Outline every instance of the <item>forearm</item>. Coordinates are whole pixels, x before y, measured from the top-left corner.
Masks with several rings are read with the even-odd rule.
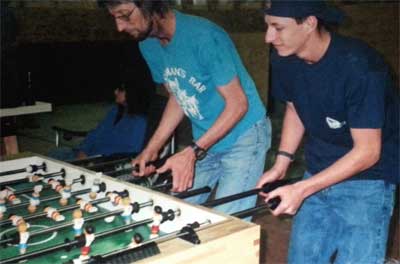
[[[172,134],[176,128],[183,118],[184,114],[182,110],[178,104],[175,98],[171,95],[170,95],[159,125],[156,130],[154,134],[151,138],[146,148],[147,149],[156,152],[158,152]]]
[[[369,141],[367,138],[363,144],[355,144],[351,151],[349,152],[329,167],[306,180],[297,183],[303,191],[304,198],[309,196],[321,190],[352,177],[374,165],[380,159],[380,148],[381,148],[379,139],[374,140],[371,136]],[[376,137],[380,137],[380,135]]]
[[[225,87],[220,87],[220,92],[224,98],[225,101],[225,105],[224,109],[215,122],[207,131],[206,133],[199,138],[196,142],[196,144],[205,149],[208,149],[226,135],[241,119],[246,113],[248,109],[248,105],[247,98],[244,93],[237,78],[235,78]]]
[[[287,103],[285,114],[282,127],[281,139],[279,147],[279,150],[294,154],[298,148],[303,137],[305,129],[292,103]],[[280,171],[280,173],[285,174],[287,169],[290,164],[290,160],[286,157],[280,156],[278,155],[274,165],[274,168]]]

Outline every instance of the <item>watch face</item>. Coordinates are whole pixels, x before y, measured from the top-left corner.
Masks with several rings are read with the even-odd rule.
[[[191,147],[193,148],[196,158],[196,160],[200,160],[204,159],[207,153],[206,150],[205,150],[198,146],[194,143],[192,143]]]
[[[205,150],[201,149],[197,149],[196,154],[196,156],[197,160],[201,160],[204,159],[207,153]]]

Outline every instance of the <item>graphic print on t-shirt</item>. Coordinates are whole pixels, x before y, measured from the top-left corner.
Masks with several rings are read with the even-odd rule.
[[[195,95],[191,96],[188,96],[186,91],[180,88],[180,84],[178,79],[179,78],[175,77],[173,79],[169,78],[165,78],[166,83],[167,83],[169,88],[174,95],[177,100],[179,104],[182,108],[186,116],[200,120],[203,120],[204,118],[200,112],[199,109],[199,102],[196,97]]]

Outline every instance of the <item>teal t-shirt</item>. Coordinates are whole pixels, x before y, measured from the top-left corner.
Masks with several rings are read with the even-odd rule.
[[[240,81],[248,100],[249,109],[245,115],[228,134],[208,150],[214,153],[225,150],[232,146],[240,135],[265,116],[266,112],[253,81],[244,66],[231,39],[223,29],[208,20],[174,11],[176,18],[176,29],[173,37],[168,45],[162,46],[158,39],[152,38],[147,39],[139,44],[140,50],[148,64],[155,82],[165,84],[176,98],[180,106],[191,121],[194,140],[201,137],[215,122],[224,109],[225,101],[217,89],[218,86],[226,85],[237,76]]]

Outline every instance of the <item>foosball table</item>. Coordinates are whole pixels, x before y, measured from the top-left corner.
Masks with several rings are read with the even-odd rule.
[[[15,263],[22,262],[43,264],[48,263],[211,263],[259,263],[259,250],[260,230],[259,226],[228,215],[222,214],[201,206],[192,205],[172,196],[129,183],[86,169],[38,155],[29,157],[0,162],[0,244],[1,250],[0,263]]]

